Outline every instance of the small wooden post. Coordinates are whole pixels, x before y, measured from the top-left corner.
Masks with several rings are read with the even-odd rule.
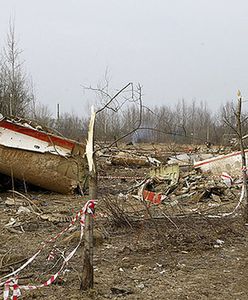
[[[81,287],[80,285],[81,290],[86,290],[92,288],[94,283],[93,262],[93,219],[91,214],[86,214],[85,224],[84,239],[83,265]],[[95,160],[94,149],[94,128],[95,114],[93,106],[92,108],[91,117],[89,125],[88,138],[86,146],[86,154],[88,162],[89,172],[89,194],[90,200],[96,200],[97,196],[97,176]]]
[[[61,104],[57,103],[57,121],[61,120],[60,119],[60,105]]]

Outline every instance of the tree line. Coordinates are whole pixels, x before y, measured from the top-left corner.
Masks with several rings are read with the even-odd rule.
[[[113,142],[123,136],[126,136],[124,141],[128,143],[169,143],[190,144],[194,145],[208,143],[218,145],[229,145],[236,138],[237,134],[235,130],[236,126],[236,106],[234,102],[229,102],[221,106],[216,112],[212,112],[205,103],[194,101],[187,103],[183,100],[179,100],[175,105],[164,105],[152,107],[142,107],[142,119],[140,120],[139,106],[135,105],[129,105],[117,112],[112,110],[104,110],[99,113],[96,120],[96,140],[107,143]],[[59,118],[53,118],[49,110],[46,106],[38,106],[34,112],[27,116],[48,127],[52,128],[66,137],[81,141],[86,138],[89,120],[89,116],[80,117],[72,113],[64,113]],[[243,111],[242,118],[242,123],[244,135],[248,132],[248,114]],[[140,124],[138,129],[130,135],[127,134],[135,129],[139,120]]]
[[[107,142],[116,140],[122,136],[126,135],[125,142],[183,143],[192,144],[201,144],[205,142],[216,144],[227,144],[235,135],[236,119],[234,102],[228,102],[221,106],[216,112],[212,112],[205,102],[201,102],[193,101],[189,104],[183,99],[178,101],[175,105],[165,105],[150,107],[140,106],[134,103],[130,103],[124,106],[120,110],[110,109],[104,109],[98,115],[96,122],[96,136],[97,140]],[[32,119],[52,129],[66,137],[78,140],[83,140],[86,136],[89,117],[80,117],[72,113],[65,113],[56,118],[54,118],[48,107],[36,101],[31,78],[26,74],[22,57],[22,52],[18,45],[16,38],[14,25],[10,22],[5,45],[0,54],[0,111],[3,116],[17,116]],[[243,112],[243,131],[248,133],[247,114]],[[137,127],[137,123],[139,123],[139,129],[134,132],[130,136],[126,134]]]

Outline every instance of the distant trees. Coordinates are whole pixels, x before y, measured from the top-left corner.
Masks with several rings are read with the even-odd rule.
[[[227,122],[235,123],[235,118],[234,111],[231,103],[227,103],[214,113],[211,112],[206,103],[194,101],[187,103],[181,99],[175,106],[168,106],[165,105],[147,108],[143,107],[142,114],[142,123],[139,129],[133,135],[126,138],[126,141],[141,142],[157,142],[197,144],[201,144],[205,142],[210,142],[216,144],[222,144],[229,143],[229,141],[235,133]],[[137,106],[129,105],[118,114],[111,111],[104,111],[99,115],[96,128],[96,133],[97,139],[102,141],[114,139],[114,137],[119,136],[134,127],[138,113]],[[244,122],[244,130],[248,133],[248,122]],[[245,114],[242,116],[248,121]]]
[[[97,141],[108,142],[112,142],[137,127],[137,122],[141,121],[139,128],[133,134],[125,136],[124,142],[144,142],[167,143],[192,144],[202,144],[205,142],[210,142],[217,145],[230,144],[230,140],[237,135],[234,129],[236,125],[235,116],[235,108],[231,103],[227,103],[214,113],[212,113],[205,103],[195,101],[191,103],[187,103],[182,99],[175,106],[169,106],[164,105],[152,107],[142,107],[142,119],[139,118],[140,111],[138,106],[131,103],[124,106],[121,110],[117,111],[110,109],[103,110],[98,115],[96,122],[95,136]],[[88,116],[81,117],[73,113],[64,113],[60,115],[59,119],[52,118],[52,115],[47,107],[40,104],[35,106],[34,113],[31,115],[33,119],[44,125],[54,129],[66,137],[78,140],[85,138],[87,134]],[[242,115],[244,135],[248,133],[248,114],[244,112]]]
[[[87,133],[88,123],[88,119],[78,117],[78,116],[73,113],[65,113],[61,115],[59,119],[57,119],[53,126],[54,129],[59,132],[64,136],[75,140],[82,141],[82,137],[86,137]]]
[[[43,104],[36,101],[33,101],[33,102],[30,107],[30,110],[27,116],[29,118],[35,121],[41,125],[47,127],[54,127],[54,123],[55,121],[53,117],[53,115],[48,106]]]
[[[23,67],[23,62],[21,59],[21,54],[22,52],[18,45],[15,34],[15,29],[13,23],[10,22],[9,29],[7,35],[6,43],[0,56],[0,110],[3,115],[14,115],[25,116],[29,112],[31,103],[34,99],[34,95],[31,83],[27,76]]]
[[[139,129],[134,131],[131,135],[126,136],[125,141],[142,142],[154,142],[199,144],[208,141],[217,144],[226,144],[235,134],[235,126],[236,119],[234,106],[232,102],[228,102],[213,114],[204,102],[193,101],[189,104],[183,99],[179,101],[174,105],[166,105],[150,107],[146,107],[142,105],[142,109],[133,100],[133,96],[124,93],[121,100],[118,94],[112,103],[102,111],[98,115],[96,122],[96,130],[95,135],[97,140],[106,141],[113,141],[117,138],[123,136],[137,127],[137,122],[139,122]],[[16,38],[14,25],[10,21],[6,42],[3,49],[0,53],[0,113],[6,116],[14,115],[33,119],[45,126],[55,129],[65,136],[74,139],[81,139],[87,136],[86,130],[88,122],[88,117],[81,117],[72,113],[65,113],[55,119],[47,106],[36,102],[31,82],[25,71],[24,64],[21,57],[22,51],[19,47]],[[102,99],[102,103],[108,103],[110,96],[107,76],[103,88],[89,89],[97,94]],[[244,134],[248,133],[248,115],[245,111],[242,115],[243,121],[243,130]],[[125,92],[130,93],[130,90]]]

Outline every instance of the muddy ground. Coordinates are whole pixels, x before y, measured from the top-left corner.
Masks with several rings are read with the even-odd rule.
[[[94,289],[83,293],[79,290],[82,262],[83,244],[78,250],[67,266],[65,271],[52,286],[30,291],[22,291],[22,299],[156,299],[248,299],[248,286],[247,282],[248,268],[248,227],[240,216],[220,218],[208,218],[204,212],[214,215],[222,211],[231,211],[236,205],[238,198],[227,201],[218,206],[210,206],[208,201],[197,203],[181,203],[180,209],[170,207],[163,204],[152,206],[147,210],[142,203],[131,197],[125,197],[125,192],[140,181],[133,179],[105,179],[99,179],[99,200],[94,221],[95,227],[94,270]],[[9,192],[2,193],[0,201],[0,276],[2,277],[18,267],[36,252],[43,241],[55,235],[69,224],[70,219],[88,199],[87,195],[83,196],[66,196],[43,191],[39,192],[29,191],[20,195]],[[58,270],[61,264],[60,254],[51,261],[46,260],[52,248],[48,246],[34,262],[19,274],[19,285],[39,284],[45,281]],[[132,176],[143,177],[149,172],[149,168],[140,168],[118,167],[99,165],[99,176]],[[64,234],[56,243],[56,249],[66,254],[76,246],[79,238],[78,228]],[[27,211],[21,211],[20,207],[27,207]],[[6,227],[11,221],[15,223]],[[205,209],[210,207],[211,211]]]

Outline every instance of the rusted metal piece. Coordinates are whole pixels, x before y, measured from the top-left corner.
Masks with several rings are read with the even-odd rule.
[[[72,193],[82,184],[86,172],[87,163],[83,155],[85,151],[85,146],[76,142],[53,134],[45,130],[40,126],[35,128],[27,122],[20,122],[5,118],[0,121],[0,173],[11,176],[15,178],[49,190],[65,194]]]
[[[12,176],[17,179],[22,180],[49,190],[65,194],[73,193],[75,190],[82,182],[84,174],[84,167],[85,163],[83,157],[72,157],[66,158],[61,156],[48,153],[40,153],[5,147],[0,145],[0,172],[6,175]]]
[[[130,157],[120,156],[114,156],[113,158],[112,156],[111,162],[113,165],[130,166],[148,166],[150,165],[149,161],[145,158],[139,157],[134,157],[128,156]]]

